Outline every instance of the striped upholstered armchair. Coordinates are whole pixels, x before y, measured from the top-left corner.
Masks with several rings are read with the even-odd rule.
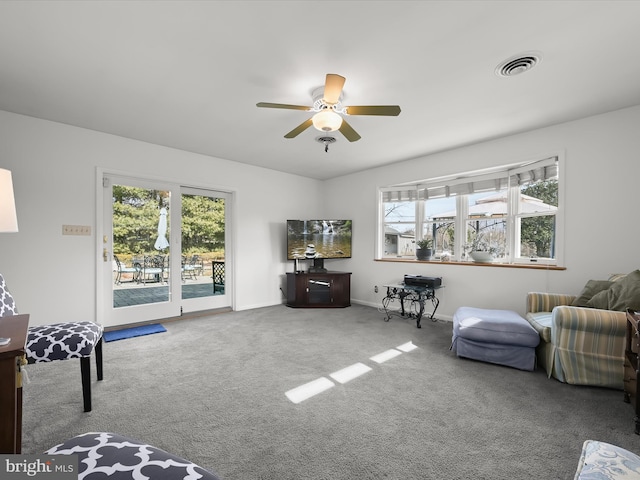
[[[640,271],[636,271],[624,276],[613,276],[607,281],[589,281],[580,295],[573,295],[533,292],[527,293],[526,318],[539,333],[541,340],[536,352],[538,364],[547,371],[548,376],[570,384],[599,386],[619,389],[623,389],[624,355],[626,324],[625,306],[632,308],[640,299]]]

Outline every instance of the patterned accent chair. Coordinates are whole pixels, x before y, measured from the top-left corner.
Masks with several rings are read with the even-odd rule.
[[[102,349],[102,341],[103,327],[93,322],[83,321],[85,322],[70,322],[30,327],[28,331],[26,345],[26,357],[29,364],[76,358],[80,358],[84,411],[88,412],[92,410],[91,399],[90,357],[95,349],[97,376],[99,381],[103,379]],[[3,275],[0,273],[0,317],[17,315],[18,311],[13,298],[6,285]]]
[[[47,455],[78,455],[78,478],[85,480],[102,480],[106,478],[123,479],[182,480],[220,480],[217,475],[189,461],[158,448],[127,437],[107,432],[90,432],[70,439],[65,442],[46,451]]]
[[[624,276],[616,275],[605,281],[589,281],[580,295],[574,295],[534,292],[527,293],[526,318],[539,333],[541,340],[536,352],[538,364],[547,371],[548,376],[569,384],[600,386],[623,390],[625,337],[626,331],[626,317],[624,305],[637,302],[640,294],[638,286],[640,272],[636,271]],[[638,291],[631,296],[627,295],[631,288]],[[627,288],[626,298],[622,294]]]

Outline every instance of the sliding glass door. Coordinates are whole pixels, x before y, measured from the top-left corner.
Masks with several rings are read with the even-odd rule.
[[[183,187],[181,191],[181,245],[182,253],[181,303],[183,312],[201,311],[231,305],[228,290],[229,264],[226,253],[228,231],[227,229],[228,203],[229,194],[199,189]]]
[[[179,316],[183,313],[230,306],[227,253],[227,231],[228,193],[183,187],[179,185],[157,181],[103,174],[102,185],[102,234],[100,245],[101,284],[99,288],[100,317],[105,326],[130,324]]]

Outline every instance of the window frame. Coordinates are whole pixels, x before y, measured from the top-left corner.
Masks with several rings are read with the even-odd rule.
[[[430,221],[424,217],[429,198],[438,198],[442,196],[455,196],[456,210],[454,224],[455,238],[466,238],[468,215],[468,196],[476,191],[463,193],[469,184],[473,190],[474,183],[480,184],[493,181],[499,186],[506,177],[507,201],[506,232],[506,246],[507,254],[502,262],[495,261],[496,265],[517,265],[562,266],[564,262],[564,152],[557,152],[550,155],[542,155],[532,159],[482,170],[469,171],[447,176],[381,187],[377,189],[378,218],[375,256],[375,260],[389,260],[394,258],[384,252],[385,231],[386,219],[385,205],[392,202],[396,198],[406,197],[402,202],[415,202],[415,242],[422,238],[424,224]],[[521,186],[514,179],[516,174],[555,166],[558,187],[557,198],[558,204],[556,210],[549,212],[519,213]],[[520,219],[549,215],[555,216],[555,236],[552,247],[556,258],[528,257],[521,256],[520,233]],[[455,262],[462,261],[463,242],[455,242],[450,259]],[[554,178],[553,174],[547,177],[547,173],[543,171],[544,179]],[[495,192],[504,190],[496,187]]]

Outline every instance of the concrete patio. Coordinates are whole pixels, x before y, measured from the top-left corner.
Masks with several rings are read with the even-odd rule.
[[[160,302],[168,301],[169,290],[167,283],[144,284],[133,282],[124,282],[118,285],[114,285],[113,295],[114,301],[114,308]],[[216,284],[214,292],[214,283],[210,277],[201,277],[194,280],[185,280],[182,284],[182,299],[196,298],[224,294],[224,285]]]

